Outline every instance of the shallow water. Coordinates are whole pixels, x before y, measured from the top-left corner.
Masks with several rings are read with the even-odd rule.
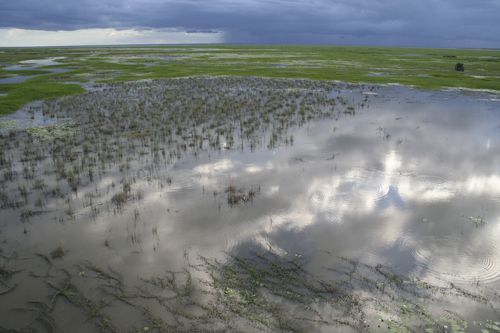
[[[0,84],[12,84],[21,83],[30,79],[34,77],[36,77],[36,75],[29,76],[23,75],[20,75],[16,76],[0,79]]]
[[[64,57],[54,57],[50,58],[42,59],[37,59],[22,61],[17,65],[13,65],[4,67],[5,70],[12,71],[14,72],[18,70],[37,70],[45,66],[52,66],[62,64],[57,61],[66,58]],[[19,75],[0,79],[0,84],[15,84],[24,82],[32,78],[36,77],[41,75]],[[69,71],[71,69],[63,68],[43,68],[51,73],[64,73]]]
[[[21,83],[38,76],[45,75],[47,74],[40,74],[38,75],[21,75],[0,79],[0,84],[14,84]],[[64,73],[70,71],[70,69],[62,68],[52,68],[54,69],[47,68],[46,70],[51,73]]]
[[[32,128],[37,127],[49,126],[57,124],[59,122],[58,119],[44,116],[42,112],[39,110],[40,102],[35,102],[28,106],[23,109],[11,114],[4,116],[0,117],[0,134],[7,134],[11,131],[15,129],[19,130]],[[3,123],[6,126],[2,126]]]
[[[5,288],[18,287],[0,298],[0,327],[24,327],[28,318],[35,319],[30,327],[45,327],[85,332],[101,327],[101,331],[161,331],[167,327],[178,331],[194,329],[289,330],[283,319],[306,331],[362,331],[382,331],[399,328],[453,330],[479,331],[498,320],[500,265],[500,102],[483,95],[456,92],[426,92],[399,87],[352,86],[276,80],[236,79],[170,80],[164,90],[162,80],[118,86],[24,111],[11,119],[23,119],[32,114],[38,128],[51,128],[72,118],[71,126],[38,135],[3,133],[2,189],[8,193],[1,211],[0,246],[5,274],[2,281]],[[180,135],[168,144],[147,135],[134,139],[121,133],[99,134],[107,128],[92,117],[91,108],[100,108],[102,120],[124,110],[119,101],[128,96],[128,106],[142,125],[160,129],[176,103],[189,103],[193,91],[208,96],[201,105],[232,109],[230,101],[259,100],[258,88],[268,92],[261,105],[282,99],[293,104],[306,100],[310,121],[295,114],[282,118],[276,116],[248,142],[238,133],[232,147],[225,136],[216,147],[191,148],[169,160],[168,151],[181,141]],[[63,149],[66,144],[65,176],[52,178],[58,154],[48,152]],[[85,154],[81,138],[95,126],[102,126],[90,148]],[[70,280],[87,299],[68,296],[63,286]],[[70,175],[81,164],[79,189],[71,192]],[[156,105],[159,93],[171,89],[176,99]],[[174,280],[184,287],[188,270],[190,294],[179,296]],[[280,280],[281,268],[293,262],[293,275]],[[121,114],[119,124],[128,124],[123,133],[132,128],[129,116]],[[94,175],[88,179],[84,163],[95,163]],[[195,128],[188,119],[176,127]],[[53,156],[37,160],[26,153]],[[156,146],[168,149],[163,160]],[[114,160],[104,161],[104,154],[115,154]],[[166,275],[153,284],[145,280]],[[125,203],[115,196],[125,192]],[[121,149],[133,141],[136,148]],[[195,317],[206,310],[213,315]],[[29,189],[23,200],[22,185]],[[225,117],[232,123],[232,110]],[[51,195],[55,186],[62,193]],[[326,280],[335,287],[325,288]],[[35,165],[35,171],[22,171]],[[91,321],[85,319],[94,311]]]
[[[39,67],[50,66],[58,65],[62,64],[57,60],[61,60],[65,58],[66,57],[50,57],[52,58],[38,59],[34,59],[30,60],[20,61],[18,65],[13,65],[5,67],[5,70],[29,70],[38,69]]]

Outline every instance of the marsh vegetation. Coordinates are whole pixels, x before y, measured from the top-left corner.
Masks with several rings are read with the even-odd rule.
[[[30,101],[83,93],[82,87],[91,87],[94,83],[134,81],[149,79],[173,78],[206,75],[254,76],[274,78],[304,78],[322,80],[336,80],[353,83],[401,84],[423,88],[454,88],[500,90],[500,51],[492,49],[422,49],[378,47],[298,46],[197,45],[199,46],[103,47],[4,49],[0,54],[0,113],[4,114],[15,111]],[[453,70],[458,62],[468,68],[466,73]]]
[[[98,83],[84,94],[34,103],[0,120],[0,332],[136,332],[249,331],[442,332],[499,332],[500,249],[498,245],[500,149],[497,94],[476,93],[469,96],[458,91],[428,92],[393,86],[354,85],[328,81],[226,77],[201,77],[121,83]]]

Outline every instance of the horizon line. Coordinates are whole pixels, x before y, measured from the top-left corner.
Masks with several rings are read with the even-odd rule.
[[[429,46],[389,45],[363,44],[332,44],[322,43],[318,44],[292,43],[246,43],[242,42],[218,43],[206,43],[201,42],[197,43],[135,43],[113,44],[93,44],[71,45],[60,45],[10,46],[0,46],[0,49],[20,49],[43,48],[88,48],[99,47],[104,48],[127,47],[167,47],[186,46],[190,47],[195,46],[251,46],[255,47],[259,46],[296,47],[357,47],[364,48],[368,47],[373,48],[390,48],[413,49],[435,49],[458,50],[490,50],[495,51],[500,50],[500,48],[490,47],[437,47]]]

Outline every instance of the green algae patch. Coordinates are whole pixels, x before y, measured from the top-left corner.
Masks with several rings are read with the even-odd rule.
[[[0,130],[7,130],[16,129],[17,125],[17,121],[15,120],[0,120]]]
[[[66,123],[47,126],[34,127],[26,129],[26,132],[35,138],[40,140],[61,139],[65,139],[73,135],[76,129],[76,125],[72,122],[68,122]]]

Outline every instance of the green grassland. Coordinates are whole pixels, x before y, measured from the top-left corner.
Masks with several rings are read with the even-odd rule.
[[[205,75],[261,76],[265,77],[302,78],[325,80],[336,80],[355,83],[397,83],[427,89],[457,87],[500,91],[500,50],[476,49],[428,49],[372,47],[310,46],[280,46],[212,45],[178,46],[147,46],[40,48],[0,48],[0,79],[14,75],[39,75],[25,82],[14,84],[0,84],[0,114],[11,113],[30,101],[80,93],[84,91],[79,83],[94,82],[114,82]],[[58,66],[40,67],[35,70],[9,71],[1,68],[27,60],[48,58],[51,57],[65,57]],[[68,68],[68,72],[56,74],[46,71],[58,67]],[[453,68],[458,61],[465,65],[465,72],[458,72]]]

